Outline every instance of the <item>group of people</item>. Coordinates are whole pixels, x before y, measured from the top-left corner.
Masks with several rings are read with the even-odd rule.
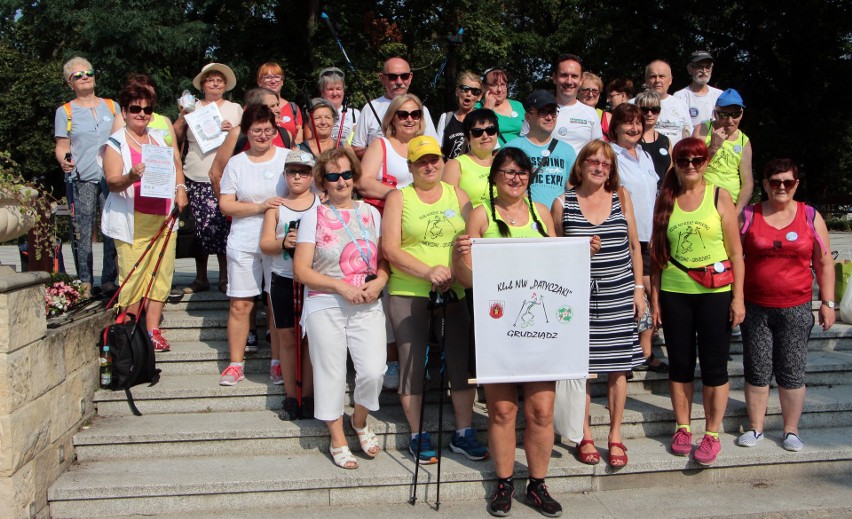
[[[354,410],[349,421],[367,458],[378,456],[381,444],[367,422],[384,386],[397,389],[411,434],[409,450],[419,464],[438,461],[429,432],[421,430],[427,338],[443,334],[437,325],[445,315],[446,366],[455,420],[450,449],[472,460],[494,459],[498,482],[488,510],[501,517],[511,510],[519,392],[515,384],[487,384],[488,442],[483,446],[473,428],[471,301],[473,238],[587,238],[591,259],[589,370],[607,377],[608,463],[617,469],[629,463],[621,427],[629,379],[635,369],[667,373],[676,423],[670,451],[710,466],[720,453],[719,434],[728,399],[728,359],[732,327],[742,326],[749,426],[736,442],[748,448],[761,440],[771,377],[777,378],[784,421],[784,448],[799,451],[798,421],[805,399],[804,376],[808,336],[814,323],[811,305],[812,267],[821,293],[819,323],[826,329],[834,323],[834,273],[825,222],[813,208],[793,199],[800,178],[794,161],[775,159],[765,167],[762,184],[767,201],[752,205],[751,141],[738,129],[746,106],[739,92],[709,87],[714,58],[701,50],[689,57],[690,86],[670,96],[671,66],[657,59],[645,68],[646,89],[634,97],[632,81],[617,78],[606,86],[609,111],[596,110],[604,83],[573,54],[561,54],[552,65],[554,91],[534,90],[522,103],[507,97],[507,71],[463,72],[457,78],[458,109],[440,115],[437,129],[421,99],[408,91],[414,72],[403,57],[388,58],[378,76],[386,93],[357,111],[345,104],[344,72],[334,66],[318,72],[318,96],[305,113],[279,95],[285,74],[277,63],[262,64],[242,106],[223,98],[237,83],[229,66],[206,64],[192,83],[204,97],[183,106],[175,123],[155,113],[157,85],[146,75],[132,74],[115,102],[94,97],[95,70],[81,57],[66,62],[63,76],[78,97],[56,113],[56,158],[73,180],[81,233],[95,212],[99,181],[107,190],[100,227],[115,243],[121,306],[142,314],[157,352],[171,349],[158,327],[174,269],[174,243],[169,244],[145,309],[138,308],[149,275],[126,277],[153,239],[161,244],[172,208],[192,210],[202,251],[189,292],[208,291],[207,255],[217,253],[220,265],[219,289],[231,298],[227,332],[231,359],[218,382],[232,386],[244,379],[244,355],[258,349],[254,312],[257,298],[266,293],[271,349],[270,380],[286,387],[282,419],[315,418],[328,424],[332,462],[345,469],[358,468],[343,429],[348,352],[355,369]],[[562,510],[544,485],[554,440],[555,381],[522,383],[529,501],[546,516],[557,517]],[[141,195],[146,144],[173,149],[175,196],[163,199]],[[225,142],[205,151],[197,130],[186,123],[187,114],[214,104]],[[705,422],[699,447],[692,445],[691,414],[697,358],[700,362]],[[590,399],[587,391],[581,437],[574,438],[579,462],[600,463],[589,421]],[[651,354],[652,335],[663,329],[669,365]],[[92,280],[90,271],[77,270],[87,284]],[[81,263],[91,253],[80,243]]]

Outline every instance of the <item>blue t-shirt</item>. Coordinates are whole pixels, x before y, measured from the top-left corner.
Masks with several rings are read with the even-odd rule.
[[[576,158],[576,154],[572,146],[560,140],[550,155],[547,165],[540,170],[535,178],[531,179],[531,192],[533,201],[543,204],[547,208],[551,207],[553,200],[565,192],[567,181]],[[525,137],[519,137],[507,143],[506,146],[515,147],[523,150],[530,157],[534,172],[544,159],[547,153],[550,142],[543,146],[538,146],[532,143]]]
[[[75,101],[71,101],[72,121],[70,136],[67,130],[68,118],[63,104],[55,112],[55,137],[70,138],[72,155],[80,180],[93,183],[99,182],[103,176],[103,170],[97,159],[100,150],[110,136],[114,118],[113,112],[118,113],[120,107],[112,101],[103,99],[95,108],[79,107]],[[106,104],[113,103],[114,111]]]

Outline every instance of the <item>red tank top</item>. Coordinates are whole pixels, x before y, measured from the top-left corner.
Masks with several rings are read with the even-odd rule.
[[[814,248],[814,236],[806,220],[805,204],[797,201],[797,212],[793,221],[783,229],[777,229],[767,224],[762,215],[762,204],[755,204],[752,223],[743,237],[745,261],[744,297],[749,302],[773,308],[783,308],[801,305],[811,300],[813,279],[810,267]]]

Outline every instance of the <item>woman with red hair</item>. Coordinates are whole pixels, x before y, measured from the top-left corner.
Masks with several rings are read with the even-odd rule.
[[[673,454],[687,457],[692,451],[692,436],[690,422],[696,355],[700,360],[705,418],[705,434],[693,457],[697,463],[707,466],[715,461],[721,448],[718,436],[728,399],[729,387],[727,368],[731,329],[742,322],[745,314],[743,294],[744,266],[738,228],[738,216],[730,193],[703,180],[708,161],[708,149],[701,139],[687,138],[678,142],[673,151],[674,165],[666,175],[655,207],[651,251],[653,263],[652,317],[654,324],[664,329],[670,364],[669,386],[677,426],[670,448]]]

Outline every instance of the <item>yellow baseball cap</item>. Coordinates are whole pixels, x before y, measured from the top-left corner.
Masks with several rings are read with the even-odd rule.
[[[413,163],[426,155],[432,155],[443,156],[442,151],[437,141],[434,137],[424,135],[413,138],[408,145],[408,161]]]

